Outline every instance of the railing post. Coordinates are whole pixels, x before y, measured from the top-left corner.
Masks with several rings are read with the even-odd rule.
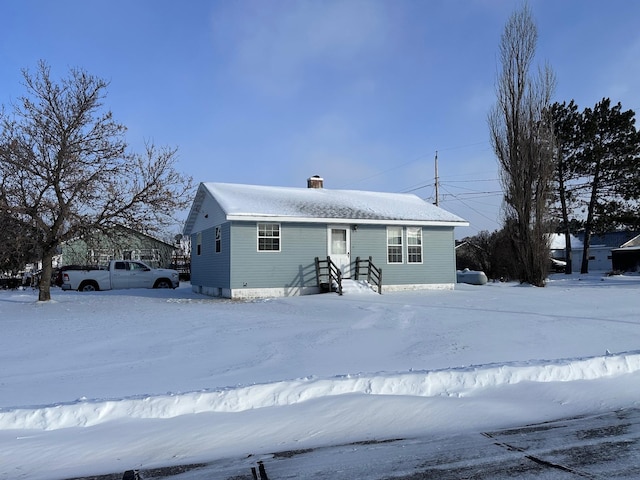
[[[339,295],[342,295],[342,274],[340,269],[334,264],[329,256],[327,256],[327,263],[329,275],[329,285],[331,286],[333,278],[335,278],[338,287],[338,291]]]
[[[357,256],[355,262],[355,280],[359,280],[360,259],[360,258],[361,257]]]
[[[319,289],[321,285],[320,272],[320,264],[319,257],[315,257],[315,261],[316,275],[317,285]]]

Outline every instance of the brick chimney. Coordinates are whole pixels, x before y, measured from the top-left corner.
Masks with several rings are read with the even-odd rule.
[[[310,188],[322,189],[323,187],[323,178],[317,175],[315,175],[307,179],[307,187]]]

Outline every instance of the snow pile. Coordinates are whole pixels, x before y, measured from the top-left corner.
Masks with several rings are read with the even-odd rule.
[[[343,279],[342,284],[343,294],[373,294],[378,293],[373,290],[372,285],[367,282],[363,280],[357,280]]]
[[[533,362],[527,364],[494,365],[434,371],[369,375],[348,375],[332,378],[309,378],[243,387],[169,395],[101,401],[84,401],[31,409],[0,409],[0,430],[29,429],[52,430],[65,428],[94,426],[104,422],[127,418],[163,419],[208,412],[234,413],[249,410],[272,407],[282,407],[325,397],[354,394],[422,397],[471,395],[479,389],[516,384],[523,382],[568,382],[580,380],[593,380],[632,373],[640,370],[640,353],[631,353],[624,355],[609,356],[556,362]]]

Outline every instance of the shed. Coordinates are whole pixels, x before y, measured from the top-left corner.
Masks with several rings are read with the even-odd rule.
[[[362,264],[383,270],[382,291],[429,288],[453,288],[456,282],[454,227],[469,225],[466,221],[411,194],[324,189],[322,178],[315,176],[308,179],[306,188],[280,187],[219,183],[200,183],[184,228],[184,234],[191,237],[191,282],[194,292],[229,298],[254,298],[318,293],[322,291],[318,261],[329,261],[339,269],[342,278],[362,277]]]
[[[591,235],[588,264],[589,272],[599,271],[626,270],[618,267],[613,259],[618,256],[618,264],[622,256],[628,258],[630,250],[625,250],[623,255],[614,253],[625,247],[632,246],[633,242],[638,235],[638,232],[622,231],[614,231]],[[584,248],[584,233],[580,232],[575,236],[571,236],[572,252],[572,266],[574,272],[580,272],[582,259]],[[566,260],[564,234],[556,234],[551,237],[551,257],[560,260]]]
[[[623,244],[618,248],[612,250],[612,262],[613,270],[619,272],[636,272],[640,271],[640,235],[638,235]]]

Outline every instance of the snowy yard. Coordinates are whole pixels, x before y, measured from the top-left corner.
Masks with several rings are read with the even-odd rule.
[[[52,291],[53,302],[38,304],[36,291],[0,291],[0,479],[49,479],[196,462],[353,442],[495,429],[640,405],[640,277],[554,276],[546,289],[493,282],[483,286],[458,285],[456,290],[389,293],[381,296],[371,293],[330,294],[246,302],[217,300],[192,293],[187,284],[176,290],[139,290],[85,293]]]

